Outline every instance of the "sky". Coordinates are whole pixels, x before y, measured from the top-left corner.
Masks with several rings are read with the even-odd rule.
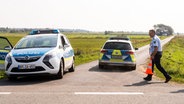
[[[21,28],[53,28],[76,29],[85,29],[91,31],[131,31],[146,32],[150,29],[153,29],[153,25],[158,24],[164,24],[170,26],[174,29],[174,32],[184,32],[184,14],[183,12],[184,8],[183,3],[184,5],[184,0],[0,0],[0,27]]]

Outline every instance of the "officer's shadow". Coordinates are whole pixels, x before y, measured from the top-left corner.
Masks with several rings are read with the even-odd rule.
[[[184,93],[184,89],[182,89],[177,91],[173,91],[170,93]]]
[[[142,81],[128,85],[123,85],[127,87],[136,86],[143,86],[153,84],[164,83],[162,82],[154,82],[144,81],[145,80]]]

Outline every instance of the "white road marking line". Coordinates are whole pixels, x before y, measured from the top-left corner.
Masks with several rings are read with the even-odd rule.
[[[76,92],[73,94],[78,95],[144,95],[144,93],[140,92]]]
[[[144,95],[144,93],[140,92],[74,92],[75,95]],[[12,94],[12,92],[0,92],[0,95],[7,95]],[[20,94],[34,94],[32,93],[17,93]],[[49,94],[47,93],[34,93],[37,94]],[[54,93],[57,94],[65,94],[63,93]]]
[[[6,95],[11,94],[11,92],[0,92],[0,95]]]

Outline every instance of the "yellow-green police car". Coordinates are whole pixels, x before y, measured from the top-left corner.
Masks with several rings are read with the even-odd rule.
[[[113,37],[110,38],[110,39],[106,41],[102,48],[100,52],[99,64],[99,68],[104,68],[104,66],[119,66],[128,67],[133,70],[137,69],[136,68],[136,57],[135,50],[139,49],[137,48],[134,49],[131,42],[129,38]]]

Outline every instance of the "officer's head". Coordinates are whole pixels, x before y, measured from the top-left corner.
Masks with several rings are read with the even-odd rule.
[[[154,37],[155,33],[155,30],[151,29],[150,31],[149,29],[149,34],[151,38]]]

